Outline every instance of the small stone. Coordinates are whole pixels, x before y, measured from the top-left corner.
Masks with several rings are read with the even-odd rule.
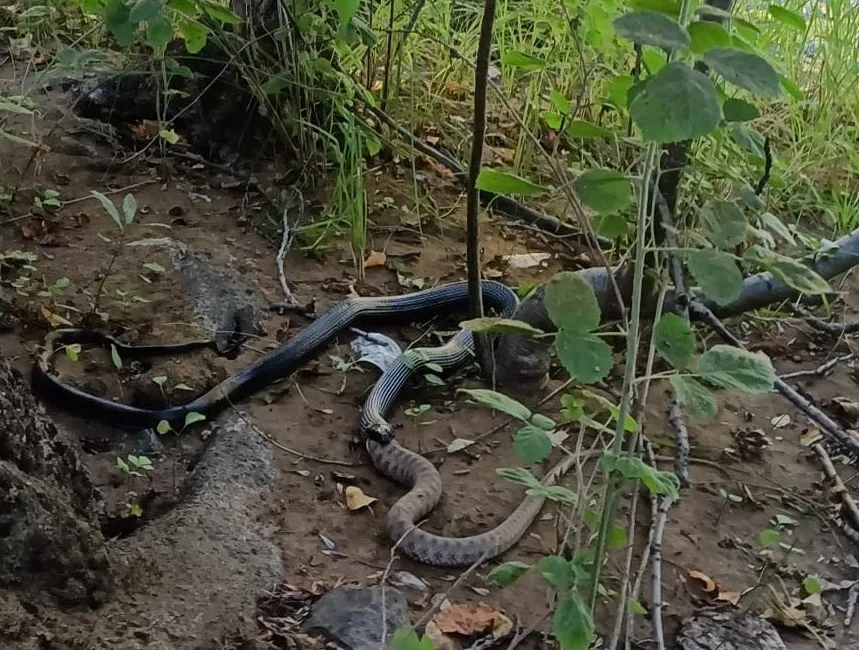
[[[792,361],[796,363],[802,363],[803,359],[801,355],[797,354],[792,356]]]
[[[381,613],[383,609],[383,588],[378,586],[367,588],[339,587],[330,591],[320,598],[313,606],[310,617],[305,624],[305,631],[314,634],[321,634],[349,650],[378,650],[382,641]],[[407,601],[402,592],[391,587],[384,587],[385,637],[389,640],[398,628],[409,622]]]

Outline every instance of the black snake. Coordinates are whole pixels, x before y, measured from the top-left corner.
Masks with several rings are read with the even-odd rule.
[[[204,348],[216,348],[214,341],[194,341],[185,343],[144,346],[127,345],[112,337],[87,329],[62,329],[51,332],[33,370],[33,386],[41,395],[68,409],[128,429],[154,428],[163,420],[179,431],[189,413],[198,413],[210,417],[277,380],[288,376],[347,327],[376,323],[409,322],[443,314],[468,304],[468,288],[466,282],[456,282],[401,296],[352,298],[339,303],[283,344],[187,404],[159,409],[142,409],[95,396],[64,383],[51,372],[51,357],[65,346],[76,344],[114,347],[122,359],[181,353]],[[389,477],[412,489],[389,510],[388,532],[403,552],[419,561],[438,566],[469,565],[481,558],[489,559],[507,550],[522,536],[541,509],[544,500],[530,496],[503,522],[485,534],[464,538],[438,537],[413,526],[437,504],[442,492],[442,481],[435,467],[423,457],[404,448],[392,439],[392,430],[384,418],[411,377],[424,365],[434,363],[449,372],[462,367],[474,356],[473,334],[463,329],[447,345],[404,353],[379,379],[362,409],[361,426],[368,452],[375,466]],[[491,281],[481,283],[485,308],[508,318],[518,306],[518,296],[505,285]],[[551,483],[569,466],[569,458],[547,474],[544,482]]]

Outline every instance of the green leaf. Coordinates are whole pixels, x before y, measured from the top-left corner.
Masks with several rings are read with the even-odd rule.
[[[360,0],[334,0],[334,6],[339,16],[341,25],[349,23],[356,13],[360,4]]]
[[[576,494],[570,490],[562,486],[553,485],[549,486],[543,485],[538,486],[526,489],[526,495],[530,497],[546,499],[551,501],[571,504],[575,504],[577,500]]]
[[[743,349],[721,344],[714,346],[705,352],[699,359],[698,370],[700,376],[710,382],[720,387],[739,390],[748,393],[766,393],[773,390],[776,375],[770,359],[764,353],[753,353]]]
[[[109,215],[116,223],[121,230],[125,228],[122,220],[116,207],[110,199],[100,192],[91,189],[91,194],[100,202]]]
[[[151,20],[158,15],[161,9],[164,4],[164,0],[137,0],[130,9],[127,21],[134,25]]]
[[[476,183],[477,189],[490,192],[497,194],[510,194],[526,196],[535,196],[545,193],[546,190],[540,186],[513,174],[492,169],[486,168],[480,170]]]
[[[489,317],[484,317],[460,322],[460,327],[475,332],[490,334],[515,333],[534,336],[543,334],[543,331],[530,325],[525,322],[513,319]]]
[[[240,24],[243,20],[227,7],[216,1],[202,2],[202,9],[212,18],[226,24]]]
[[[759,543],[762,548],[772,548],[778,545],[780,534],[778,531],[771,529],[765,529],[760,532],[759,537]]]
[[[407,408],[403,411],[407,416],[416,418],[419,417],[430,410],[431,406],[428,404],[421,404],[416,407],[411,408]]]
[[[118,468],[121,472],[128,473],[131,469],[122,457],[117,457],[116,462]]]
[[[543,429],[531,424],[527,424],[516,433],[513,441],[515,454],[524,464],[531,464],[540,462],[544,460],[551,454],[552,448],[552,443],[547,433]]]
[[[0,111],[2,111],[19,115],[32,115],[33,113],[31,110],[23,106],[19,103],[11,101],[7,101],[0,99]]]
[[[808,295],[817,295],[831,293],[832,290],[827,281],[809,267],[791,258],[756,245],[746,251],[744,258],[756,263],[795,290]]]
[[[160,387],[162,387],[166,384],[167,378],[168,380],[167,376],[157,376],[152,378],[153,383],[154,383]]]
[[[612,420],[616,422],[620,414],[618,406],[614,404],[606,398],[599,394],[588,390],[583,390],[582,393],[586,397],[595,401],[612,415]],[[624,431],[631,433],[639,430],[639,426],[635,419],[627,412],[624,423]]]
[[[590,139],[595,138],[610,138],[613,134],[609,130],[587,121],[579,120],[572,120],[567,128],[567,134],[572,138]]]
[[[133,221],[137,211],[138,206],[135,197],[131,194],[127,194],[124,198],[122,207],[125,225],[130,225]]]
[[[195,391],[194,390],[193,388],[184,383],[180,383],[175,386],[175,388],[179,390],[183,390],[191,392]]]
[[[739,190],[740,196],[744,203],[750,208],[754,210],[762,210],[765,206],[764,201],[756,194],[754,189],[747,183],[742,185]]]
[[[33,141],[27,140],[16,135],[10,133],[1,129],[0,130],[0,140],[5,140],[11,143],[16,145],[37,148],[40,146]]]
[[[779,75],[779,80],[782,88],[797,101],[802,101],[805,97],[805,93],[790,79],[782,75]]]
[[[156,429],[157,433],[161,435],[165,435],[167,433],[172,430],[172,429],[168,421],[162,420],[158,422]]]
[[[105,25],[114,38],[120,46],[126,47],[132,44],[134,35],[135,23],[130,22],[130,10],[128,6],[124,4],[123,0],[107,0],[104,9],[104,15]]]
[[[557,274],[546,284],[544,302],[548,314],[559,330],[563,329],[581,333],[591,332],[599,326],[601,319],[601,311],[593,287],[584,278],[573,272],[562,272]]]
[[[114,344],[111,344],[110,351],[112,362],[114,366],[118,369],[122,369],[123,365],[122,360],[116,347]]]
[[[542,486],[539,480],[536,479],[531,472],[524,468],[497,468],[496,473],[504,479],[516,484],[523,485],[529,488],[541,488]]]
[[[662,315],[655,327],[655,350],[676,368],[683,369],[689,365],[695,348],[695,336],[689,324],[677,314],[669,313]]]
[[[615,76],[609,87],[609,100],[617,107],[623,109],[627,108],[628,104],[627,98],[627,94],[634,83],[633,77],[626,75]]]
[[[520,562],[507,562],[496,567],[490,572],[486,579],[488,583],[501,587],[505,587],[510,585],[517,581],[523,574],[531,568],[530,565]]]
[[[631,11],[617,18],[612,22],[618,35],[631,41],[644,45],[650,45],[667,49],[682,49],[688,47],[690,43],[689,33],[675,20],[661,13],[649,11]]]
[[[556,427],[555,421],[548,417],[539,413],[533,413],[529,423],[545,431],[550,432]]]
[[[566,118],[560,113],[549,111],[543,111],[541,116],[552,131],[559,132],[563,126]]]
[[[605,169],[592,169],[581,174],[574,181],[574,189],[584,204],[596,212],[602,214],[614,213],[628,206],[631,200],[629,179],[623,174],[617,171]]]
[[[765,156],[764,151],[764,138],[760,133],[753,129],[742,124],[733,124],[731,128],[731,135],[738,145],[747,152],[763,160]]]
[[[673,472],[660,471],[652,467],[639,458],[626,456],[618,456],[606,451],[601,458],[601,463],[606,471],[616,472],[628,480],[640,480],[652,494],[667,496],[673,500],[677,499],[679,492],[679,480]]]
[[[600,381],[609,375],[612,365],[612,354],[611,347],[601,338],[593,334],[583,334],[564,329],[558,332],[555,343],[558,358],[572,377],[585,384],[592,384]]]
[[[693,378],[677,374],[669,375],[669,381],[679,402],[688,408],[693,416],[703,419],[712,419],[718,414],[718,404],[712,392]]]
[[[82,346],[79,344],[71,344],[66,346],[65,347],[65,353],[68,359],[73,362],[77,362],[79,360],[79,356],[82,350]]]
[[[500,56],[502,65],[521,68],[530,71],[534,71],[542,69],[546,64],[544,60],[529,54],[516,50],[509,50]]]
[[[561,556],[553,555],[541,557],[536,566],[537,569],[549,585],[559,590],[567,590],[575,584],[575,573],[569,561]]]
[[[562,115],[570,115],[572,111],[571,101],[563,94],[558,91],[553,89],[550,93],[550,97],[553,107]]]
[[[628,611],[634,615],[645,616],[647,615],[647,611],[645,607],[638,601],[630,598],[627,602],[628,606]]]
[[[162,274],[166,272],[166,269],[161,265],[157,263],[153,262],[143,263],[143,267],[157,274]]]
[[[733,256],[723,252],[711,249],[703,249],[688,252],[688,266],[691,273],[705,295],[720,305],[726,305],[739,297],[742,289],[743,277]]]
[[[669,64],[647,82],[630,103],[629,109],[633,120],[646,140],[664,143],[693,139],[709,134],[717,127],[721,118],[721,111],[716,91],[708,77],[678,60]]]
[[[463,393],[473,400],[494,410],[500,411],[510,416],[518,419],[526,423],[531,419],[531,411],[526,407],[517,401],[501,393],[487,389],[458,389],[457,393]]]
[[[601,236],[610,239],[616,239],[621,237],[627,233],[628,229],[628,224],[625,218],[621,214],[616,214],[598,215],[594,215],[591,220],[595,231]]]
[[[157,16],[148,21],[146,31],[146,42],[154,49],[159,52],[163,52],[171,40],[173,35],[173,29],[171,23],[161,16]]]
[[[580,420],[585,414],[584,407],[585,403],[581,400],[570,394],[565,394],[561,396],[560,402],[562,407],[561,410],[561,414],[565,422],[572,422]]]
[[[760,221],[763,226],[777,235],[789,244],[795,246],[796,242],[791,232],[777,216],[769,212],[764,212],[759,216]]]
[[[758,118],[760,114],[757,108],[753,105],[740,99],[734,98],[729,98],[723,103],[722,107],[724,118],[726,122],[746,122]]]
[[[771,17],[782,24],[799,32],[805,32],[807,28],[805,19],[799,14],[778,5],[770,4],[768,10]]]
[[[196,412],[190,412],[186,414],[184,426],[186,428],[192,424],[206,420],[206,416],[200,413]]]
[[[656,75],[661,70],[665,67],[667,63],[664,51],[648,46],[643,46],[642,61],[644,68],[650,76]]]
[[[699,223],[704,234],[716,247],[726,249],[735,247],[744,241],[747,225],[747,221],[742,211],[735,203],[717,199],[710,199],[702,207],[699,213]]]
[[[607,546],[609,550],[618,550],[627,546],[628,542],[627,530],[615,522],[612,522],[607,535]]]
[[[594,638],[594,623],[589,610],[576,589],[567,592],[556,606],[553,618],[553,632],[562,650],[587,650]]]
[[[187,19],[178,21],[177,28],[185,43],[185,47],[189,54],[195,54],[201,51],[207,42],[208,30],[202,25],[194,21]]]
[[[716,23],[708,21],[696,21],[691,23],[686,27],[691,40],[691,51],[697,55],[700,55],[712,48],[727,47],[731,45],[731,39],[729,33],[720,25]]]
[[[162,139],[170,144],[175,144],[179,142],[179,135],[172,129],[162,129],[159,131],[159,135]]]
[[[714,48],[707,51],[703,56],[704,61],[714,70],[731,83],[752,93],[764,96],[775,96],[779,94],[780,86],[778,76],[770,64],[762,58],[756,54],[731,48]]]
[[[630,9],[637,10],[653,11],[666,14],[675,18],[679,16],[680,10],[680,4],[672,0],[627,0],[626,4]]]
[[[811,595],[820,594],[822,591],[822,582],[818,576],[807,576],[803,582],[803,587],[807,594]]]

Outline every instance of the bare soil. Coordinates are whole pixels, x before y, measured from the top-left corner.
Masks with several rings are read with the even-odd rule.
[[[122,166],[103,145],[73,146],[83,138],[69,118],[60,122],[63,96],[55,91],[40,98],[40,117],[11,123],[16,133],[44,144],[38,152],[0,142],[0,186],[20,189],[0,220],[0,255],[18,250],[36,254],[35,271],[17,270],[3,280],[28,275],[31,282],[3,290],[20,308],[12,330],[0,336],[0,355],[28,373],[35,349],[51,324],[84,322],[99,294],[98,310],[110,328],[132,341],[179,341],[207,334],[194,321],[193,306],[164,252],[143,246],[124,246],[111,267],[119,231],[89,192],[110,193],[117,202],[130,191],[140,205],[139,219],[126,232],[125,242],[169,236],[237,276],[268,303],[282,300],[275,259],[279,243],[264,226],[259,198],[221,187],[234,179],[204,166],[192,166],[171,158],[154,163],[147,153]],[[790,547],[776,552],[783,587],[771,576],[738,604],[760,610],[772,584],[783,601],[808,574],[836,582],[857,576],[848,541],[829,523],[835,503],[821,487],[819,466],[799,440],[809,423],[777,395],[731,396],[722,399],[719,417],[713,422],[690,421],[693,484],[671,510],[663,550],[663,600],[668,639],[672,639],[681,620],[703,606],[734,607],[729,596],[760,584],[759,534],[780,514],[795,520],[781,537]],[[383,516],[402,491],[374,471],[354,444],[359,407],[377,374],[371,369],[338,371],[333,358],[351,359],[346,336],[280,386],[238,405],[245,418],[271,439],[263,440],[276,461],[272,488],[253,510],[263,541],[277,549],[284,582],[316,592],[343,583],[376,584],[391,559]],[[449,454],[443,449],[452,439],[481,437],[504,420],[457,398],[454,388],[479,383],[471,379],[448,388],[420,387],[408,393],[393,415],[402,444],[433,454],[444,477],[445,495],[426,527],[453,536],[473,533],[499,523],[518,503],[522,492],[498,479],[495,468],[516,466],[509,427],[498,430],[464,452]],[[95,484],[106,498],[120,544],[131,546],[183,499],[199,456],[224,424],[221,419],[163,439],[169,451],[144,478],[118,473],[117,458],[133,452],[133,436],[47,406],[53,417],[79,440]],[[426,285],[464,277],[462,199],[447,181],[425,172],[420,188],[435,200],[415,202],[414,184],[399,168],[371,173],[369,250],[379,251]],[[300,316],[269,313],[263,333],[233,362],[205,353],[115,370],[106,354],[86,352],[78,363],[62,360],[60,372],[92,392],[143,405],[160,399],[153,377],[164,376],[167,401],[183,401],[245,365],[307,324]],[[65,612],[41,603],[38,612],[15,611],[22,633],[7,632],[4,648],[35,648],[29,632],[38,627],[52,640],[43,647],[94,648],[157,647],[147,642],[178,622],[158,617],[117,626],[114,635],[91,636],[102,612]],[[577,268],[588,259],[575,247],[492,219],[484,223],[484,261],[510,285],[541,283],[557,270]],[[157,603],[168,597],[151,586],[173,584],[192,594],[212,584],[188,584],[183,566],[168,555],[178,538],[204,535],[187,516],[170,528],[177,539],[163,539],[147,561],[159,570],[157,581],[143,570],[122,584],[109,611],[113,617],[160,611]],[[293,250],[287,261],[287,277],[300,301],[316,298],[320,311],[349,294],[356,282],[347,244],[335,238],[314,257]],[[854,346],[851,339],[836,342],[813,335],[790,321],[747,320],[746,338],[772,356],[780,372],[814,367]],[[479,571],[448,597],[453,601],[486,601],[523,625],[544,629],[549,593],[534,575],[508,589],[483,592],[485,569]],[[243,647],[254,634],[252,627],[237,625],[236,614],[263,593],[241,593],[233,599],[195,598],[192,605],[204,607],[209,636],[223,647]],[[504,559],[531,562],[554,549],[559,534],[553,507]],[[428,592],[406,590],[416,619],[436,594],[446,593],[457,574],[396,559],[392,570],[407,570],[428,582]],[[673,454],[663,385],[655,383],[647,409],[646,431],[664,456]],[[800,382],[821,403],[857,392],[852,366],[842,364],[830,378]],[[213,576],[233,577],[246,549],[200,546],[198,562]],[[755,458],[735,458],[724,451],[737,446],[736,432],[760,429],[772,442]],[[381,266],[368,269],[363,294],[405,292],[395,270]],[[842,648],[859,648],[856,630],[843,630],[840,613],[830,617],[831,627],[810,623]],[[547,263],[524,270],[505,267],[502,255],[552,252]],[[346,509],[343,487],[353,483],[379,502],[356,513]],[[817,647],[812,635],[800,629],[784,630],[785,643],[792,649]],[[617,589],[626,551],[612,552],[606,586]],[[33,204],[48,188],[61,192],[62,209],[44,211]],[[634,543],[640,549],[650,523],[649,504],[641,502]],[[427,326],[385,331],[406,345],[426,335]],[[705,592],[689,571],[699,571],[717,582],[722,601]],[[845,281],[848,319],[859,304],[854,278]],[[63,277],[69,286],[50,299],[36,294]],[[209,647],[178,634],[167,648]],[[532,406],[563,383],[557,372],[542,394],[529,396]],[[615,604],[604,607],[599,629],[610,633]],[[404,409],[423,403],[432,407],[417,418],[405,415]],[[127,517],[127,503],[138,501],[143,509],[143,518]],[[636,632],[644,648],[650,625],[644,616]],[[639,599],[647,608],[653,603],[648,578]],[[823,601],[843,604],[843,594],[826,593]],[[557,418],[556,399],[540,408]],[[259,583],[221,584],[225,592]],[[791,422],[776,429],[773,419],[786,414]],[[143,265],[155,262],[167,271],[158,274]],[[743,497],[740,504],[725,498],[719,491]],[[855,472],[841,467],[846,480]],[[185,383],[194,393],[174,387]],[[191,605],[181,615],[194,616]]]

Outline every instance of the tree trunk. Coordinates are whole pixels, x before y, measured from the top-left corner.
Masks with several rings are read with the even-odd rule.
[[[80,458],[76,447],[65,432],[58,429],[33,399],[28,383],[4,361],[0,360],[0,587],[30,598],[50,594],[61,607],[95,606],[103,602],[111,590],[110,566],[98,519],[104,508],[101,498]]]

